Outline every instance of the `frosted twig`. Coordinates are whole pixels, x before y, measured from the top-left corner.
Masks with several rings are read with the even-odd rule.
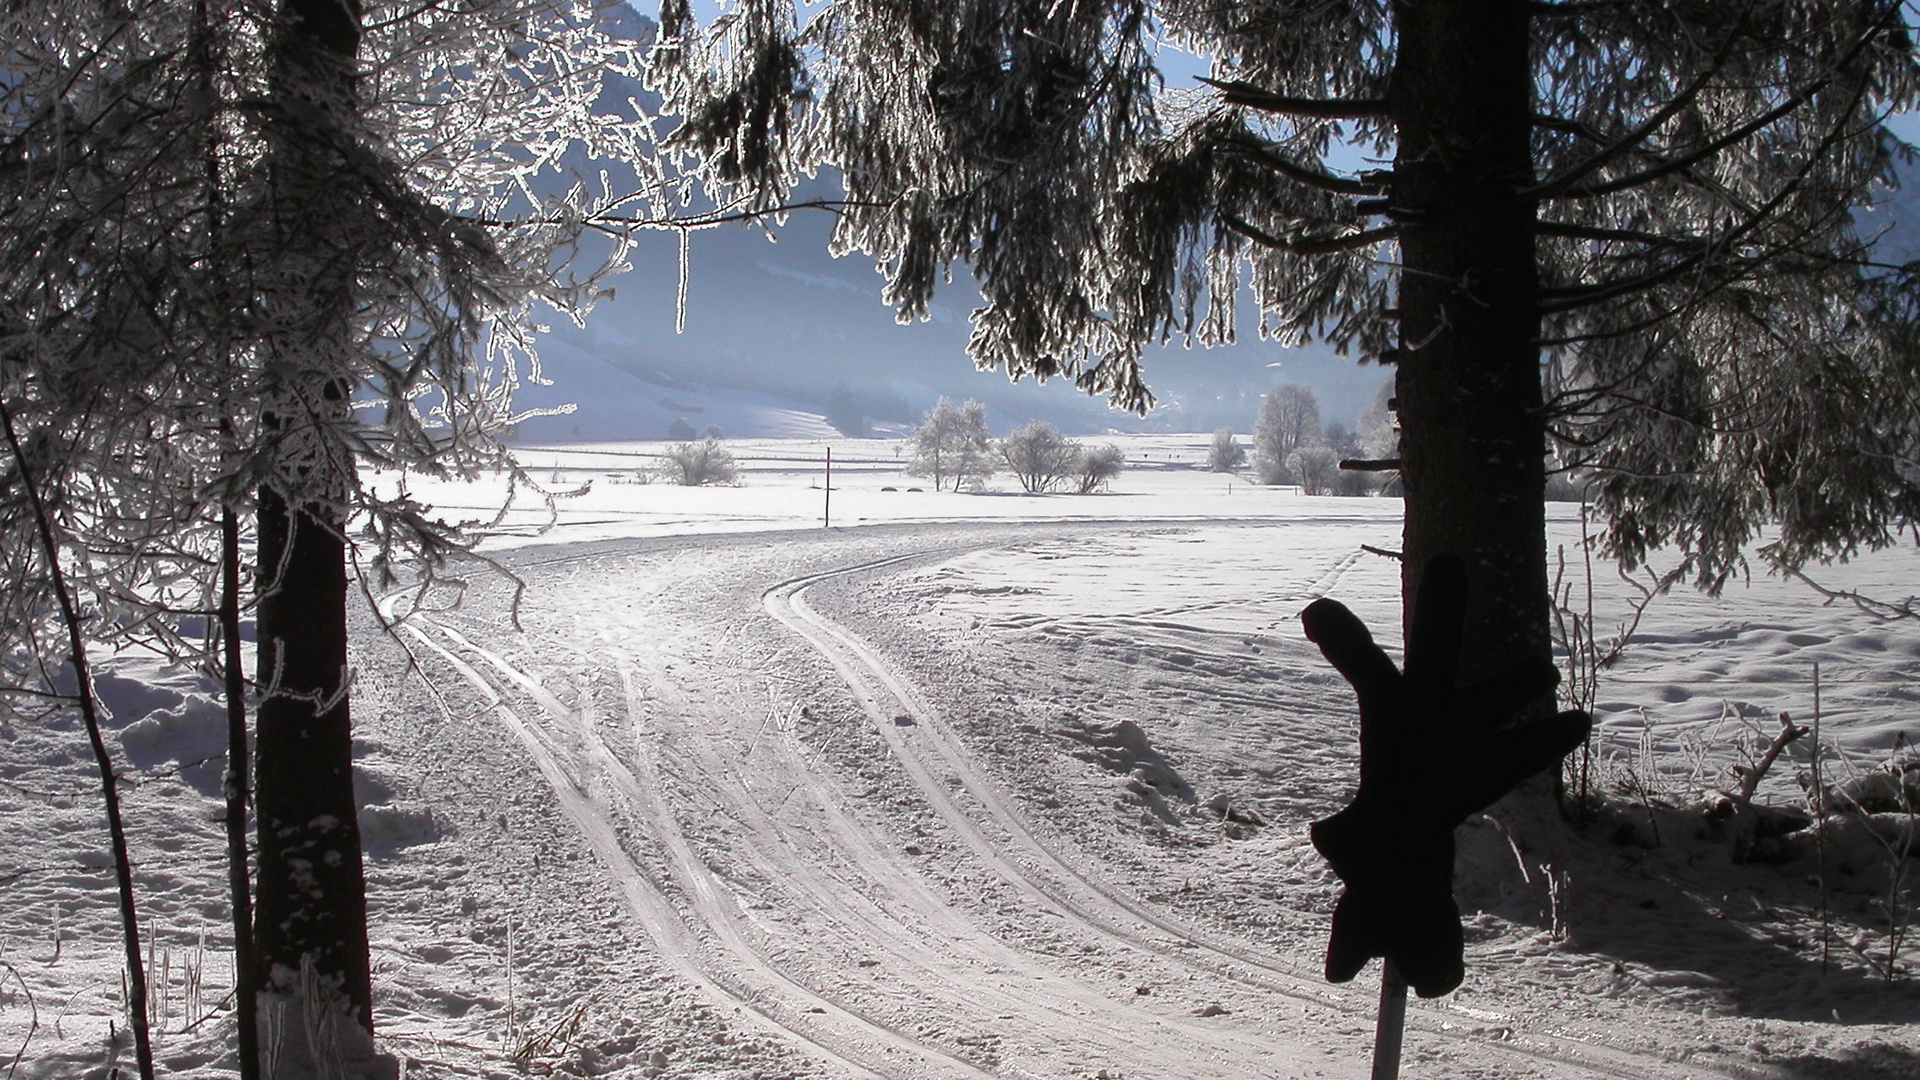
[[[19,1048],[8,1065],[5,1080],[12,1080],[25,1052],[37,1032],[39,1024],[37,1003],[27,982],[14,965],[4,960],[0,960],[0,965],[18,982],[27,1001],[30,1013],[28,1030]]]

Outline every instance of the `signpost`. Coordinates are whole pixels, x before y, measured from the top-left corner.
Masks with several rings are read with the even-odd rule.
[[[1392,960],[1388,958],[1383,965],[1381,990],[1376,1025],[1376,1036],[1371,1080],[1397,1080],[1403,1040],[1408,986]]]
[[[1458,558],[1442,554],[1431,559],[1421,579],[1402,672],[1373,640],[1365,625],[1339,601],[1318,599],[1301,614],[1306,634],[1355,689],[1360,709],[1359,787],[1347,808],[1312,825],[1312,841],[1346,886],[1333,914],[1325,971],[1330,982],[1350,981],[1373,958],[1385,959],[1375,1050],[1373,1080],[1396,1080],[1408,986],[1425,998],[1449,994],[1464,978],[1464,941],[1452,889],[1455,827],[1533,775],[1551,766],[1584,740],[1592,724],[1587,714],[1576,710],[1510,725],[1509,720],[1556,687],[1560,675],[1547,657],[1531,657],[1469,687],[1455,685],[1467,596],[1467,570]]]

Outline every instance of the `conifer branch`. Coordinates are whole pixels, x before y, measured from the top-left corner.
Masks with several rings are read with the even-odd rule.
[[[1828,80],[1816,80],[1799,94],[1691,152],[1639,172],[1612,180],[1576,187],[1552,181],[1528,190],[1525,194],[1538,198],[1591,198],[1645,185],[1690,168],[1714,156],[1800,108],[1816,93],[1828,85]]]
[[[1198,81],[1220,90],[1226,103],[1266,112],[1318,119],[1364,119],[1388,115],[1388,104],[1384,98],[1331,99],[1303,98],[1273,93],[1248,82],[1236,80],[1218,80],[1201,76]]]
[[[1689,153],[1637,173],[1609,181],[1577,187],[1572,186],[1580,177],[1592,174],[1596,165],[1577,166],[1567,174],[1528,189],[1523,193],[1536,198],[1585,198],[1605,195],[1650,183],[1703,162],[1804,106],[1832,83],[1832,76],[1811,81],[1773,108]],[[1865,30],[1846,52],[1831,65],[1832,70],[1844,71],[1861,55],[1875,38],[1888,32],[1890,28],[1884,21]],[[1664,107],[1639,128],[1615,143],[1611,156],[1616,156],[1653,131],[1646,126],[1657,120],[1662,124],[1671,114]],[[1721,63],[1717,57],[1715,65],[1681,96],[1695,93]],[[1603,150],[1600,155],[1607,156],[1611,152]]]
[[[1262,246],[1305,254],[1327,254],[1363,247],[1397,238],[1402,229],[1397,225],[1390,225],[1343,234],[1319,237],[1281,237],[1260,228],[1235,215],[1222,211],[1220,220],[1234,232]]]
[[[1725,248],[1733,241],[1731,236],[1706,249],[1688,256],[1657,270],[1627,278],[1581,286],[1543,288],[1540,293],[1547,300],[1539,307],[1543,314],[1557,314],[1600,303],[1622,296],[1655,288],[1704,265],[1715,250]]]
[[[1340,176],[1296,162],[1280,154],[1269,145],[1249,138],[1232,141],[1220,148],[1224,151],[1243,156],[1287,178],[1314,188],[1336,194],[1352,196],[1379,195],[1387,190],[1387,184]]]
[[[1606,141],[1603,136],[1582,121],[1545,113],[1536,113],[1532,118],[1533,123],[1538,127],[1576,136],[1598,144]]]
[[[1808,163],[1776,192],[1725,235],[1703,246],[1700,250],[1664,268],[1631,278],[1583,286],[1542,289],[1541,295],[1550,299],[1540,309],[1543,314],[1554,314],[1598,303],[1624,295],[1654,288],[1692,270],[1705,266],[1716,254],[1727,250],[1766,221],[1807,179],[1813,162],[1822,159],[1846,131],[1842,124],[1827,133],[1807,159]],[[1855,92],[1856,101],[1866,93],[1863,87]],[[1758,262],[1770,264],[1771,259],[1762,257]]]
[[[1542,220],[1537,223],[1536,232],[1541,235],[1573,239],[1634,243],[1654,247],[1681,246],[1696,242],[1698,238],[1683,238],[1666,236],[1641,230],[1592,226],[1574,223]]]
[[[1544,198],[1567,192],[1579,181],[1593,174],[1635,147],[1642,144],[1683,109],[1694,101],[1724,66],[1738,38],[1737,33],[1730,33],[1705,71],[1679,93],[1633,129],[1604,147],[1584,161],[1571,167],[1560,175],[1534,187],[1528,194]]]

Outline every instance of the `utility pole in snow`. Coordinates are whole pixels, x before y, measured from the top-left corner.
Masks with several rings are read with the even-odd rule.
[[[831,449],[829,445],[826,449],[826,460],[823,523],[823,528],[830,528],[831,490],[831,478],[832,462]]]

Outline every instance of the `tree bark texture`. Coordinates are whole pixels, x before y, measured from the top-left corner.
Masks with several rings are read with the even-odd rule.
[[[259,680],[264,692],[257,710],[256,766],[259,875],[256,935],[264,986],[286,994],[298,993],[302,961],[309,959],[323,982],[338,988],[359,1024],[371,1032],[371,1000],[364,876],[352,778],[352,744],[347,677],[345,550],[337,522],[325,522],[309,510],[291,508],[281,494],[266,488],[258,499],[260,598],[258,609]]]
[[[1424,566],[1437,553],[1454,552],[1468,567],[1471,599],[1462,640],[1462,679],[1475,679],[1527,655],[1551,655],[1543,502],[1545,432],[1541,398],[1534,204],[1518,194],[1532,182],[1530,31],[1526,0],[1398,0],[1394,6],[1398,44],[1389,100],[1399,139],[1391,199],[1404,218],[1399,299],[1401,352],[1396,379],[1405,490],[1404,587],[1407,626]]]
[[[313,452],[314,427],[326,422],[301,411],[345,407],[344,360],[328,350],[349,348],[354,278],[351,244],[339,240],[352,209],[340,192],[338,152],[354,105],[354,62],[360,35],[358,0],[282,0],[274,90],[285,118],[273,148],[276,218],[290,266],[305,267],[305,277],[278,286],[293,295],[266,298],[294,323],[281,329],[291,344],[285,372],[285,416],[270,411],[265,420],[299,462],[260,488],[258,503],[258,680],[262,694],[257,711],[255,812],[259,835],[259,882],[255,929],[263,988],[298,995],[303,961],[311,964],[325,992],[338,995],[358,1024],[371,1034],[372,1016],[364,875],[352,777],[352,740],[347,680],[346,549],[337,495],[352,477],[328,474],[352,467],[336,456]]]

